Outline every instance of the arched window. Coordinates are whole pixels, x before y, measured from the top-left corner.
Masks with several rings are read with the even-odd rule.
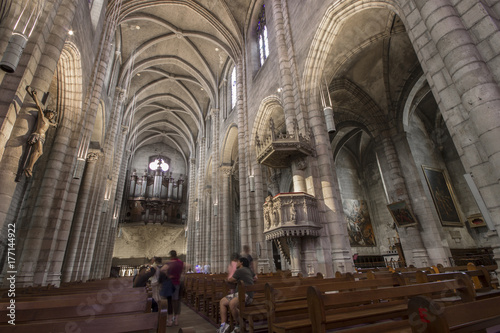
[[[236,67],[233,67],[233,69],[231,75],[231,108],[234,108],[236,104],[237,99],[236,82]]]
[[[260,62],[261,67],[269,55],[269,48],[267,30],[266,26],[265,7],[265,3],[262,6],[261,12],[259,15],[257,26],[257,35],[259,48]]]

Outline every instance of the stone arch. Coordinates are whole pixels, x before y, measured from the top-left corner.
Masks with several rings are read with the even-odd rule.
[[[59,119],[73,131],[75,132],[81,116],[83,84],[82,79],[82,69],[80,52],[75,44],[71,42],[67,42],[62,50],[57,69],[57,83],[61,93],[58,98]]]
[[[251,139],[251,146],[256,147],[257,138],[261,141],[270,135],[270,131],[269,122],[272,117],[277,130],[281,125],[285,123],[285,116],[283,106],[281,101],[279,97],[275,95],[270,95],[262,100],[257,113],[254,123]]]
[[[425,76],[421,75],[412,87],[405,102],[403,110],[401,117],[402,117],[401,121],[405,132],[408,132],[409,128],[409,124],[411,116],[418,104],[421,99],[430,91],[430,87],[427,85],[427,80]],[[417,97],[418,92],[425,88],[426,84],[427,86],[427,90],[424,95],[420,96],[420,98]]]
[[[308,96],[315,105],[319,105],[319,92],[321,85],[322,76],[326,65],[327,57],[330,52],[331,47],[340,29],[341,29],[347,18],[358,13],[362,10],[373,8],[385,8],[394,12],[403,19],[403,13],[396,1],[392,0],[381,1],[377,0],[369,0],[362,3],[355,1],[337,1],[328,8],[322,20],[317,29],[305,63],[303,78],[303,90],[306,92],[304,96]]]
[[[222,165],[233,165],[237,159],[238,155],[237,151],[235,153],[235,146],[237,150],[238,145],[238,130],[236,124],[232,124],[228,129],[226,133],[225,137],[222,143],[222,146],[220,160]]]
[[[354,116],[358,117],[360,122],[364,125],[370,134],[374,137],[378,137],[381,132],[386,129],[387,123],[387,119],[378,105],[373,100],[370,96],[355,84],[346,78],[333,80],[329,85],[329,89],[332,93],[340,90],[344,90],[350,94],[354,99],[358,100],[363,109],[359,111],[364,112],[362,114],[346,111]]]

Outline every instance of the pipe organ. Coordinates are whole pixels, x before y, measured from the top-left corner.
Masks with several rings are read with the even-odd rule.
[[[166,223],[183,224],[182,218],[183,214],[180,209],[183,203],[183,186],[184,180],[182,175],[177,179],[173,178],[172,172],[166,173],[159,168],[151,173],[146,169],[142,175],[137,175],[135,169],[131,174],[129,182],[128,199],[127,211],[122,222]]]

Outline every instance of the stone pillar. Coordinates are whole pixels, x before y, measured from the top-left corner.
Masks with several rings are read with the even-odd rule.
[[[307,193],[307,189],[305,179],[305,170],[307,165],[305,161],[306,160],[301,159],[297,160],[292,163],[292,167],[293,181],[294,187],[293,191],[296,192],[302,192]]]
[[[199,156],[200,156],[197,174],[198,182],[197,194],[198,202],[198,220],[196,223],[197,228],[196,229],[197,235],[195,243],[195,265],[199,263],[202,258],[200,251],[201,246],[200,241],[200,231],[199,227],[201,222],[202,224],[201,218],[203,214],[204,204],[203,199],[204,195],[205,183],[205,168],[206,160],[205,162],[206,150],[206,138],[202,137],[198,142],[199,146]]]
[[[384,154],[388,167],[387,171],[388,177],[384,177],[388,186],[389,198],[390,202],[392,203],[404,200],[412,211],[412,203],[408,194],[404,178],[401,171],[400,162],[394,144],[390,138],[386,136],[381,139]],[[430,263],[427,252],[424,246],[420,232],[416,226],[410,226],[406,227],[402,227],[398,229],[402,245],[408,265],[412,264],[418,267],[422,267],[426,266]]]
[[[79,200],[75,209],[75,218],[72,225],[66,253],[65,261],[63,266],[62,277],[62,282],[67,282],[74,281],[74,279],[79,273],[78,268],[80,264],[80,257],[77,255],[82,253],[82,245],[81,236],[84,222],[92,212],[88,212],[88,205],[92,190],[93,190],[93,178],[98,158],[98,154],[94,153],[90,153],[87,158],[87,162],[80,190]]]
[[[225,167],[221,167],[222,176],[220,212],[221,210],[221,217],[220,240],[219,244],[220,254],[220,263],[227,263],[230,257],[231,249],[230,250],[231,233],[232,215],[231,213],[232,211],[231,207],[232,203],[231,196],[232,198],[231,187],[232,167],[228,166],[223,166]]]
[[[461,98],[463,106],[467,112],[471,122],[488,157],[488,161],[493,164],[496,180],[500,179],[500,126],[500,89],[489,68],[485,63],[472,38],[450,0],[414,0],[415,4],[418,9],[423,20],[442,59]]]
[[[88,227],[86,242],[84,243],[83,252],[81,256],[83,258],[81,268],[81,280],[86,282],[89,278],[91,273],[91,267],[93,263],[96,246],[97,235],[101,225],[101,220],[103,217],[103,212],[102,212],[104,200],[103,199],[106,187],[106,183],[99,180],[103,176],[102,169],[100,170],[96,170],[96,174],[94,176],[94,186],[92,204],[88,209],[90,209],[92,213],[87,223]],[[99,154],[99,158],[102,159],[102,154]]]
[[[57,65],[57,61],[64,47],[65,39],[60,37],[65,35],[70,26],[74,16],[76,7],[76,2],[58,0],[47,2],[45,9],[32,40],[35,45],[33,49],[38,51],[28,57],[28,62],[19,64],[16,75],[10,75],[2,79],[0,102],[0,126],[2,130],[0,135],[0,231],[3,235],[9,223],[15,223],[15,212],[20,208],[15,206],[14,199],[16,190],[25,191],[25,184],[18,185],[14,180],[23,151],[23,147],[32,127],[36,120],[29,115],[30,106],[26,102],[22,107],[17,103],[11,101],[15,95],[22,101],[27,97],[25,88],[27,83],[39,91],[48,91]],[[5,258],[6,254],[2,253],[7,240],[5,238],[0,241],[0,258]],[[40,230],[46,229],[41,225],[50,221],[41,221],[41,215],[34,222],[40,226]],[[36,262],[40,248],[31,253],[35,256],[31,273],[35,270],[34,266]],[[23,285],[29,285],[31,281],[23,280]],[[17,254],[19,259],[21,250],[17,247]],[[40,232],[33,235],[40,238],[42,234]],[[30,70],[21,71],[29,65]],[[15,3],[13,9],[19,8]],[[60,12],[64,7],[64,15]],[[37,33],[43,30],[45,34]],[[38,67],[37,64],[45,64]],[[4,264],[2,259],[0,264]],[[48,153],[47,149],[44,153]]]
[[[219,187],[220,171],[218,167],[220,164],[220,144],[219,140],[220,130],[220,110],[216,108],[211,109],[212,127],[212,173],[211,178],[212,184],[212,200],[209,200],[211,204],[219,203]],[[221,272],[225,271],[225,263],[219,261],[219,252],[217,248],[211,245],[210,241],[207,245],[207,260],[210,264],[212,268],[212,272]],[[211,240],[217,239],[220,235],[220,228],[221,214],[217,214],[217,216],[211,213],[209,220],[209,235],[211,236]]]
[[[465,165],[473,164],[465,170],[474,174],[475,179],[482,179],[478,187],[485,201],[496,228],[496,233],[500,233],[500,211],[497,201],[493,199],[499,196],[498,181],[500,177],[500,140],[500,88],[495,78],[478,48],[457,9],[450,0],[415,0],[415,5],[421,18],[429,18],[417,23],[425,26],[429,33],[421,37],[409,35],[413,43],[423,50],[416,53],[425,62],[428,68],[428,74],[434,81],[433,93],[440,98],[440,109],[459,152],[463,148],[464,154],[460,157]],[[433,41],[442,62],[436,65],[435,56],[428,56],[428,51],[415,40],[416,37]],[[457,108],[458,96],[460,97],[459,115],[453,118],[448,115],[458,113],[449,111]],[[459,139],[465,133],[469,136],[466,143]],[[487,161],[480,163],[468,163],[479,160],[478,156]],[[475,139],[481,147],[475,147]],[[500,258],[500,251],[494,255]],[[479,27],[476,31],[483,31]],[[447,80],[442,79],[444,74]],[[426,45],[432,43],[420,43]],[[439,67],[443,64],[444,68]],[[452,84],[448,83],[450,79]]]
[[[124,177],[131,152],[127,151],[124,158],[123,156],[125,152],[125,138],[128,128],[122,126],[122,131],[117,134],[117,142],[118,140],[117,148],[115,152],[113,169],[114,171],[114,175],[113,179],[116,180],[116,186],[114,187],[117,191],[114,201],[115,205],[114,209],[110,212],[109,225],[107,233],[103,238],[103,255],[99,257],[104,259],[100,266],[102,267],[101,271],[102,271],[101,277],[105,277],[109,276],[112,260],[113,249],[119,220],[119,214],[123,197],[124,186],[125,182],[125,177]]]
[[[190,173],[189,180],[189,193],[188,214],[188,218],[186,227],[187,229],[187,263],[191,265],[194,269],[194,250],[195,240],[194,236],[196,212],[195,195],[196,173],[196,161],[194,158],[190,158],[189,173]]]
[[[317,159],[308,161],[312,176],[314,175],[314,185],[317,190],[314,194],[318,201],[318,209],[321,216],[320,220],[324,231],[317,240],[317,244],[316,248],[321,249],[324,261],[318,262],[318,270],[324,273],[329,277],[333,276],[334,272],[343,270],[350,272],[354,270],[351,247],[348,240],[346,223],[343,213],[335,168],[327,130],[325,125],[324,116],[317,96],[311,92],[306,93],[311,96],[309,107],[310,125],[314,137]]]
[[[117,220],[114,215],[120,209],[121,199],[118,203],[115,198],[122,195],[125,187],[121,187],[122,191],[118,190],[117,185],[118,182],[125,183],[125,178],[119,180],[119,174],[126,174],[126,170],[120,168],[122,163],[124,148],[124,137],[126,134],[126,129],[119,127],[122,114],[122,109],[126,91],[120,88],[116,88],[114,98],[114,104],[111,123],[105,139],[105,168],[111,176],[112,181],[111,190],[112,190],[109,202],[114,204],[107,211],[101,223],[96,246],[94,265],[91,270],[93,274],[92,278],[101,278],[109,276],[104,271],[104,266],[107,258],[105,256],[110,230]],[[134,171],[135,183],[136,185],[137,177],[136,172]],[[135,191],[133,195],[139,195]],[[113,156],[112,160],[109,156]]]
[[[290,59],[286,41],[285,28],[285,24],[283,16],[283,10],[281,0],[273,0],[271,2],[274,27],[276,38],[276,47],[280,72],[280,78],[283,100],[283,106],[285,114],[285,118],[286,128],[288,132],[292,133],[294,128],[293,123],[296,117],[295,110],[295,99],[293,93],[293,86]]]
[[[291,270],[292,276],[297,276],[301,271],[301,239],[298,237],[287,237],[286,239],[288,246],[290,250]]]
[[[419,222],[422,225],[423,231],[419,231],[422,241],[423,246],[428,253],[429,261],[427,265],[422,265],[421,267],[447,262],[451,255],[449,247],[446,242],[441,239],[440,234],[441,225],[436,215],[432,213],[432,203],[427,199],[420,176],[421,170],[415,163],[407,138],[408,134],[404,132],[393,137],[393,142],[403,170],[410,170],[410,172],[406,172],[404,176],[408,191],[408,195],[411,200],[413,211]]]

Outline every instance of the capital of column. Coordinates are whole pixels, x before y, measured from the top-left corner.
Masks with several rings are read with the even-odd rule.
[[[116,93],[118,97],[118,99],[122,102],[124,101],[126,94],[126,89],[120,87],[116,87]]]
[[[224,175],[228,177],[232,175],[232,167],[230,166],[222,166],[219,168]]]
[[[211,116],[214,117],[218,116],[220,111],[220,109],[216,108],[212,108],[211,111]]]
[[[194,165],[195,163],[196,165],[196,159],[195,158],[191,158],[190,161],[190,163]]]
[[[90,152],[89,154],[88,152],[87,158],[87,162],[89,163],[96,162],[99,158],[99,156],[100,154],[96,152]]]

